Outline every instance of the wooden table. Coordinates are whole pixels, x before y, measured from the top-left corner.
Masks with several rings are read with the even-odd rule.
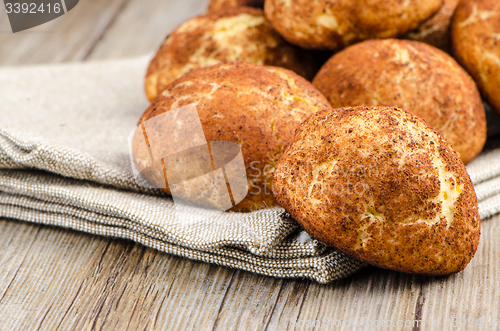
[[[307,280],[286,280],[255,275],[251,273],[188,260],[159,252],[128,241],[98,237],[64,229],[30,224],[12,220],[0,219],[0,330],[77,330],[81,329],[132,330],[211,330],[318,329],[322,330],[351,329],[385,329],[390,323],[394,329],[431,330],[476,329],[499,329],[500,295],[500,216],[483,221],[482,236],[477,254],[465,271],[449,277],[429,278],[404,274],[370,267],[349,278],[324,285]],[[0,65],[11,65],[90,60],[138,55],[154,51],[168,32],[188,17],[204,12],[207,1],[193,0],[82,0],[73,10],[52,22],[12,35],[3,6],[0,12]],[[477,323],[481,317],[482,327],[460,327],[462,321]]]

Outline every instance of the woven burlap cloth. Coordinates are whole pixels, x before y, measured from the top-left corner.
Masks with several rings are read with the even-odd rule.
[[[0,68],[0,217],[65,227],[94,234],[129,239],[164,252],[188,258],[246,270],[265,275],[290,278],[305,277],[324,283],[347,276],[362,268],[364,264],[322,244],[309,236],[279,207],[247,213],[219,213],[208,219],[198,218],[186,211],[181,222],[175,217],[173,200],[158,190],[137,186],[130,164],[128,137],[135,127],[140,116],[148,105],[143,93],[143,79],[148,57],[133,59],[27,67]],[[475,185],[480,204],[480,212],[483,219],[500,212],[500,149],[490,148],[467,167]]]

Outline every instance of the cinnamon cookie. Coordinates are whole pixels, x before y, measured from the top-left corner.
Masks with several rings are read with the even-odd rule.
[[[264,6],[265,14],[279,33],[290,42],[309,49],[338,49],[366,39],[377,38],[388,38],[400,36],[416,28],[440,9],[444,0],[409,0],[405,1],[393,0],[366,0],[361,3],[356,0],[266,0]]]
[[[462,0],[457,8],[452,24],[452,41],[454,54],[457,59],[471,75],[475,80],[483,95],[495,110],[500,113],[500,2],[496,0]]]
[[[417,117],[400,109],[384,107],[355,107],[320,111],[312,116],[301,125],[293,140],[280,159],[274,173],[273,191],[279,203],[314,237],[356,258],[379,267],[410,273],[426,275],[446,275],[463,270],[475,254],[480,236],[480,220],[474,188],[463,164],[456,153],[442,136]]]
[[[480,153],[486,141],[486,124],[484,107],[477,88],[473,80],[455,60],[442,51],[423,43],[405,40],[387,39],[389,40],[370,40],[352,46],[334,55],[321,69],[313,81],[314,85],[326,96],[334,108],[350,106],[392,106],[401,107],[426,120],[428,124],[442,134],[459,154],[464,163],[468,163]]]
[[[261,66],[250,63],[239,62],[222,64],[193,70],[168,85],[144,113],[139,124],[145,128],[148,137],[152,135],[165,143],[169,148],[185,144],[185,140],[192,140],[196,138],[189,135],[189,127],[186,135],[171,137],[172,123],[166,123],[158,117],[180,107],[195,104],[199,120],[195,118],[179,118],[174,121],[186,125],[200,123],[206,142],[232,142],[240,145],[246,173],[249,194],[231,210],[248,211],[276,205],[272,192],[272,175],[275,166],[285,147],[292,139],[295,131],[301,122],[316,112],[329,106],[325,97],[306,80],[289,70],[277,67]],[[137,169],[144,169],[143,176],[157,187],[163,187],[167,193],[172,194],[170,187],[165,185],[165,180],[170,186],[172,178],[164,175],[163,169],[171,160],[167,158],[151,162],[149,138],[145,139],[139,130],[132,142],[133,159]],[[223,202],[213,198],[213,182],[187,182],[178,197],[186,201],[202,206],[219,208]],[[186,172],[195,171],[199,168],[197,164],[187,164]],[[167,155],[160,151],[158,155]],[[186,177],[195,177],[188,173]]]

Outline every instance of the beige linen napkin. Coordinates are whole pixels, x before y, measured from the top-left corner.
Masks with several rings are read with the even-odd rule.
[[[191,209],[181,210],[183,219],[179,221],[172,200],[159,190],[145,188],[137,185],[131,168],[127,138],[135,127],[140,116],[148,105],[143,92],[143,77],[148,57],[123,60],[0,69],[0,216],[24,221],[61,226],[95,234],[129,239],[165,252],[193,259],[246,270],[265,275],[280,277],[305,277],[324,283],[348,276],[365,265],[311,238],[279,207],[247,213],[217,213],[208,219],[200,218]],[[481,217],[485,218],[500,212],[500,149],[491,148],[468,166],[468,170],[475,184],[480,202]]]

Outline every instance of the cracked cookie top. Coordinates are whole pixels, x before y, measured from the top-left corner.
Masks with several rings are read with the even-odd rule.
[[[314,75],[315,66],[308,53],[289,44],[275,31],[260,9],[245,7],[239,7],[217,11],[213,11],[186,21],[177,28],[166,38],[149,65],[146,76],[145,86],[147,97],[151,101],[170,83],[184,74],[194,69],[213,65],[224,62],[243,61],[263,65],[277,66],[287,68],[309,79]]]

